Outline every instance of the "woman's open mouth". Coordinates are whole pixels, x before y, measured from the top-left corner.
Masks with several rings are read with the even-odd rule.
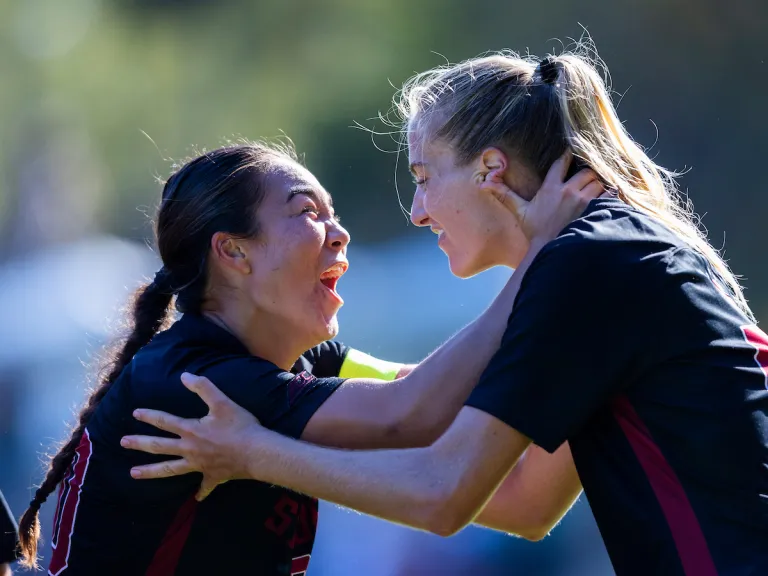
[[[336,290],[336,286],[340,277],[348,270],[348,264],[344,262],[337,262],[330,267],[320,275],[320,282],[331,294],[336,299],[343,304],[343,300]]]

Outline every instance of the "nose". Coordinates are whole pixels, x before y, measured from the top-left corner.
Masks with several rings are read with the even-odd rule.
[[[329,219],[327,227],[326,243],[329,248],[339,251],[343,251],[347,246],[351,239],[347,230],[341,226],[339,222],[333,219]]]
[[[431,221],[424,207],[424,192],[418,186],[412,204],[410,217],[413,224],[419,227],[423,227],[430,226]]]

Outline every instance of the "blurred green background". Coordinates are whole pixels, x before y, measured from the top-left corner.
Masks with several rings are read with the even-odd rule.
[[[19,515],[41,477],[40,455],[62,436],[73,405],[80,401],[85,385],[82,363],[109,337],[116,306],[156,264],[145,246],[160,193],[156,178],[168,176],[172,163],[203,147],[214,148],[228,138],[290,136],[333,198],[353,241],[350,251],[352,270],[339,287],[348,303],[342,315],[342,338],[349,344],[397,360],[417,360],[486,305],[508,272],[497,270],[467,282],[451,279],[431,236],[410,226],[397,201],[410,206],[412,185],[394,140],[352,127],[386,128],[375,116],[389,109],[394,89],[415,72],[503,47],[539,55],[560,50],[588,29],[610,70],[620,114],[632,135],[665,167],[687,172],[682,181],[713,241],[743,280],[757,318],[768,318],[767,197],[765,188],[768,70],[768,3],[760,0],[693,0],[504,2],[500,0],[393,0],[255,1],[235,0],[0,0],[0,377],[0,485]],[[473,528],[448,541],[324,507],[311,574],[547,574],[611,574],[587,506],[583,502],[544,543],[530,544]]]

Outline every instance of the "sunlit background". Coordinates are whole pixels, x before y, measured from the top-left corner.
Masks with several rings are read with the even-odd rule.
[[[766,177],[768,4],[761,0],[688,0],[511,2],[499,0],[326,0],[314,2],[291,0],[0,0],[0,486],[19,516],[42,477],[42,455],[64,436],[74,408],[83,398],[90,361],[109,338],[127,293],[159,266],[150,248],[151,218],[160,195],[156,178],[167,176],[172,162],[228,138],[290,136],[332,196],[352,236],[350,272],[339,285],[347,304],[341,314],[343,342],[390,360],[416,361],[484,308],[509,275],[498,269],[466,282],[452,278],[433,235],[410,226],[397,201],[410,206],[412,187],[394,141],[352,127],[385,128],[373,118],[388,109],[395,88],[414,72],[505,47],[542,55],[560,49],[588,29],[610,69],[620,114],[632,134],[664,166],[688,172],[682,180],[713,241],[743,278],[757,318],[768,318],[768,243]],[[600,575],[613,573],[584,497],[549,538],[535,544],[473,527],[447,540],[392,525],[324,504],[310,576],[460,574]],[[42,522],[48,540],[54,501],[44,506]],[[619,335],[608,334],[594,348],[608,352]]]

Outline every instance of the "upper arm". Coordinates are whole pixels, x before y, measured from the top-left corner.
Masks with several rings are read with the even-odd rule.
[[[393,447],[397,442],[393,437],[402,407],[398,405],[400,387],[407,384],[401,378],[411,372],[413,366],[381,360],[360,351],[345,347],[337,375],[346,380],[316,411],[305,426],[301,438],[312,443],[349,448]]]
[[[304,353],[295,366],[294,373],[282,371],[275,366],[257,359],[239,359],[239,367],[213,368],[209,378],[235,401],[251,411],[267,427],[293,437],[312,438],[318,443],[332,444],[336,438],[344,439],[350,427],[364,426],[365,416],[370,417],[372,427],[377,421],[366,407],[378,400],[380,393],[373,398],[365,392],[359,400],[360,393],[394,378],[402,365],[380,360],[348,347],[337,341],[327,341]],[[345,394],[334,393],[341,387],[345,389]],[[367,376],[368,380],[360,380],[360,376]],[[236,375],[236,383],[230,376]]]
[[[317,410],[345,380],[332,377],[318,378],[306,372],[295,374],[280,369],[272,364],[256,358],[242,357],[225,361],[199,373],[208,378],[232,400],[255,415],[264,426],[294,438],[299,438],[308,421]]]
[[[345,381],[334,394],[322,404],[308,422],[301,436],[302,440],[318,444],[348,448],[365,448],[392,447],[396,442],[395,435],[402,406],[398,406],[399,388],[407,384],[407,380],[399,379],[388,382],[381,380],[353,378]]]
[[[518,535],[533,541],[543,538],[559,521],[573,504],[581,492],[582,488],[569,446],[566,442],[552,454],[535,445],[529,446],[519,462],[505,479],[481,513],[474,521],[479,524],[494,529]]]
[[[451,534],[471,522],[480,511],[515,465],[531,442],[529,438],[495,417],[475,408],[465,407],[442,437],[429,448],[433,455],[436,475],[433,481],[448,485],[440,505],[443,511],[435,532]]]
[[[620,390],[640,344],[636,309],[640,304],[632,301],[627,267],[610,252],[565,245],[543,251],[526,275],[500,346],[466,404],[492,414],[531,438],[534,442],[551,453],[582,427],[601,405]]]

